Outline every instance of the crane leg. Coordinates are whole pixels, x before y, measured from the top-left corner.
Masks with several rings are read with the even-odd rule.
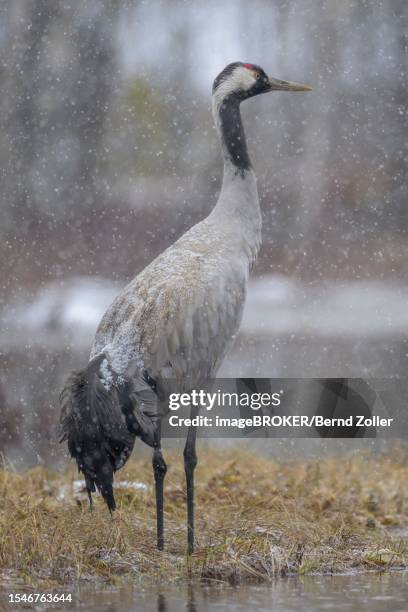
[[[197,464],[196,445],[196,427],[190,426],[188,432],[186,443],[184,450],[184,463],[186,479],[187,493],[187,546],[188,554],[192,554],[194,549],[194,471]],[[198,413],[197,409],[191,416],[194,417]]]
[[[160,551],[164,549],[164,520],[163,513],[164,509],[163,490],[164,479],[167,471],[167,466],[164,460],[161,449],[161,438],[160,423],[158,423],[156,434],[156,438],[152,461],[155,483],[156,505],[157,533],[157,547]]]

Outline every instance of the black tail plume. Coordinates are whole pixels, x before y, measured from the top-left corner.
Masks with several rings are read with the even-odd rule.
[[[112,377],[108,385],[101,377],[100,365],[106,357],[103,353],[93,358],[84,370],[74,372],[69,378],[60,396],[61,408],[61,425],[60,442],[67,440],[70,454],[77,462],[79,470],[84,473],[89,499],[97,486],[111,512],[116,508],[113,490],[113,473],[126,462],[132,451],[137,430],[132,424],[133,415],[130,382],[117,377],[110,369],[109,372]]]

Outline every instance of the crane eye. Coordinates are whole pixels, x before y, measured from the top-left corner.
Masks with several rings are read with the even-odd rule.
[[[255,75],[256,80],[259,80],[261,77],[260,73],[258,72],[256,72]]]

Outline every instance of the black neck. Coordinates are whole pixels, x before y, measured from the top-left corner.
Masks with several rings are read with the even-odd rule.
[[[232,163],[242,175],[251,168],[251,163],[248,154],[246,140],[239,107],[241,100],[238,96],[232,94],[223,100],[219,109],[220,126],[224,157]]]

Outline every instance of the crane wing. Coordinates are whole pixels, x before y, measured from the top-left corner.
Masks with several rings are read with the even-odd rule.
[[[145,415],[141,402],[143,397],[146,403],[154,403],[154,392],[146,382],[139,384],[139,393],[135,388],[134,382],[124,378],[118,379],[112,371],[107,374],[106,356],[102,353],[93,358],[84,370],[73,373],[69,378],[61,394],[60,399],[62,408],[60,442],[67,440],[70,455],[76,459],[80,471],[84,474],[90,502],[92,493],[98,488],[111,511],[115,509],[115,504],[112,485],[114,472],[125,464],[132,451],[135,439],[138,436],[150,446],[154,445],[155,423]],[[145,389],[141,391],[143,385]]]

